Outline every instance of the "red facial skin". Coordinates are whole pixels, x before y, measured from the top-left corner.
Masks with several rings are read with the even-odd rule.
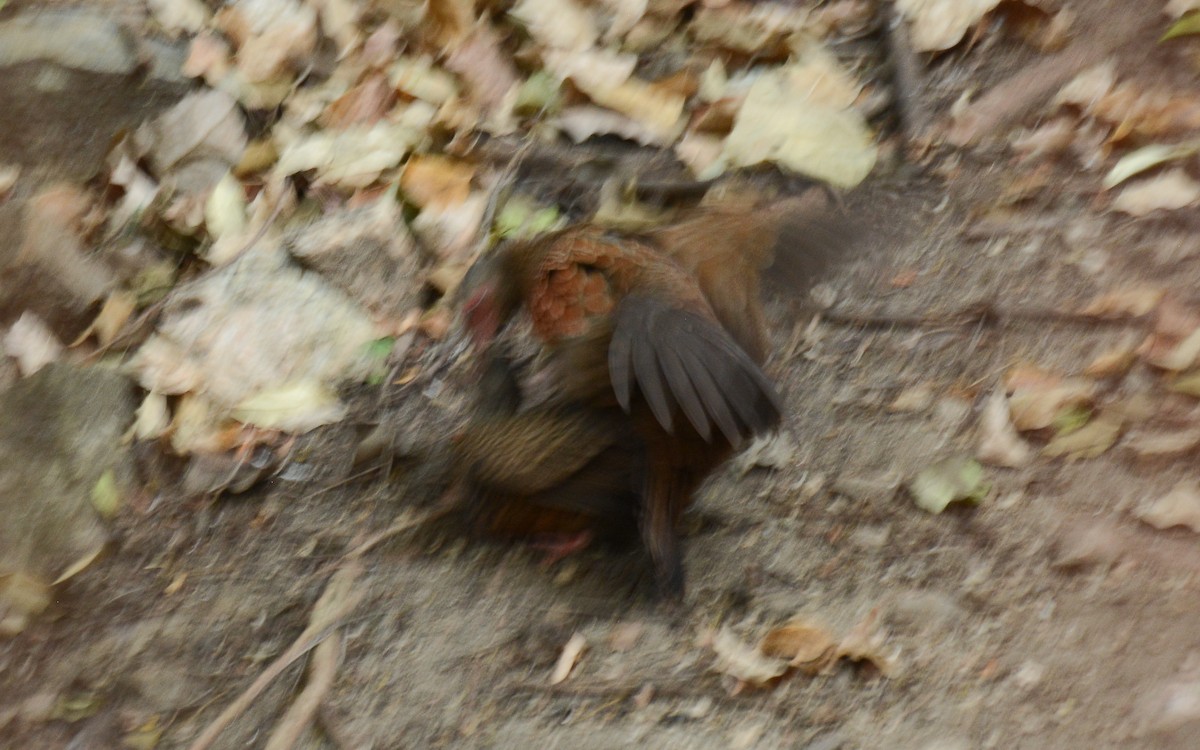
[[[494,339],[499,328],[500,320],[495,298],[495,284],[487,283],[479,287],[470,297],[464,305],[464,314],[466,325],[476,346],[482,348],[490,345]]]

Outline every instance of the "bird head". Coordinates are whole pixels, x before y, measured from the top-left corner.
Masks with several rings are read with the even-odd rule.
[[[459,286],[459,295],[464,323],[477,347],[486,347],[493,341],[499,330],[516,311],[520,301],[518,285],[507,271],[507,256],[502,247],[478,259],[470,268]]]

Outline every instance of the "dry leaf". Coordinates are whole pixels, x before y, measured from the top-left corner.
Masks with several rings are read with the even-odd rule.
[[[1200,184],[1191,178],[1180,168],[1176,168],[1155,177],[1144,179],[1132,184],[1121,192],[1113,202],[1113,209],[1138,217],[1147,215],[1157,210],[1174,210],[1191,205],[1200,199]]]
[[[1082,427],[1072,431],[1056,434],[1043,449],[1042,454],[1049,457],[1065,457],[1070,460],[1093,458],[1108,450],[1120,436],[1124,428],[1124,419],[1120,416],[1103,411]]]
[[[521,0],[508,12],[519,22],[524,25],[532,37],[543,45],[568,51],[584,51],[594,46],[599,35],[592,18],[588,11],[573,0]]]
[[[1091,403],[1095,392],[1095,382],[1084,378],[1063,378],[1046,373],[1039,373],[1041,380],[1010,378],[1005,379],[1011,392],[1009,398],[1009,408],[1013,424],[1019,431],[1039,430],[1052,426],[1056,417],[1065,409]]]
[[[977,454],[977,458],[984,463],[1012,468],[1018,468],[1028,465],[1033,456],[1030,446],[1020,438],[1011,420],[1008,401],[1002,388],[997,388],[988,399],[981,415]]]
[[[333,101],[322,115],[321,121],[327,128],[342,129],[355,125],[370,126],[381,120],[392,107],[396,99],[395,89],[385,73],[378,71],[373,71],[344,94]]]
[[[722,628],[713,638],[712,647],[716,655],[715,670],[733,677],[743,683],[755,686],[762,686],[783,675],[788,670],[788,662],[781,659],[768,658],[757,650],[745,644],[728,629]]]
[[[28,377],[52,362],[59,361],[64,353],[64,348],[46,324],[36,314],[26,311],[11,326],[0,342],[4,353],[16,359],[18,369],[23,376]]]
[[[16,184],[20,176],[21,168],[19,165],[11,164],[6,165],[0,165],[0,200],[4,199],[10,192]]]
[[[759,644],[760,653],[768,657],[786,659],[789,665],[810,673],[817,673],[827,668],[833,661],[837,643],[827,628],[821,624],[800,620],[794,620],[769,632]]]
[[[839,644],[835,656],[837,660],[845,659],[856,662],[872,664],[883,677],[890,677],[896,672],[896,662],[894,655],[883,652],[887,635],[877,629],[879,609],[874,609],[843,638]]]
[[[201,0],[147,0],[147,5],[156,22],[166,31],[173,36],[177,36],[182,32],[187,32],[193,34],[200,32],[211,21],[211,13]]]
[[[170,417],[167,399],[161,394],[149,392],[137,410],[135,421],[132,427],[132,434],[135,439],[142,440],[156,439],[164,435],[170,425]]]
[[[914,48],[919,51],[936,51],[948,49],[959,43],[965,34],[989,12],[999,4],[1000,0],[896,0],[896,8],[910,21],[911,39]]]
[[[1149,286],[1136,286],[1105,293],[1094,298],[1081,308],[1080,313],[1101,318],[1119,318],[1128,316],[1139,317],[1154,311],[1165,296],[1165,292],[1162,288]]]
[[[732,130],[725,142],[720,163],[701,176],[712,176],[718,166],[750,166],[764,162],[770,162],[839,187],[853,187],[863,180],[874,166],[877,153],[872,134],[861,114],[846,105],[847,87],[840,82],[846,78],[826,53],[811,53],[800,62],[763,73],[752,83]]]
[[[1124,444],[1140,458],[1149,459],[1172,457],[1178,457],[1195,451],[1200,445],[1200,428],[1189,428],[1180,430],[1167,432],[1151,432],[1139,433],[1128,438]]]
[[[587,647],[587,640],[581,633],[575,632],[564,646],[550,678],[550,685],[556,685],[562,683],[567,679]]]
[[[1135,511],[1135,515],[1144,522],[1159,529],[1165,529],[1177,526],[1184,526],[1195,532],[1200,533],[1200,488],[1190,482],[1181,482],[1166,495],[1154,501],[1143,503],[1141,507]]]
[[[400,186],[407,199],[421,209],[431,208],[442,209],[462,205],[471,194],[472,184],[476,168],[468,163],[441,156],[413,156],[406,164],[400,179]]]
[[[97,316],[84,332],[71,345],[75,346],[93,335],[101,346],[107,346],[112,343],[137,308],[137,298],[134,293],[126,291],[117,291],[109,294],[103,306]]]
[[[426,138],[425,129],[432,120],[433,110],[419,110],[414,104],[406,111],[413,115],[400,122],[381,121],[371,126],[357,126],[334,132],[325,131],[298,138],[283,146],[273,172],[284,176],[315,169],[320,182],[352,188],[366,187],[378,180],[384,171],[398,166],[411,149]]]
[[[32,618],[44,611],[52,602],[52,591],[49,585],[35,576],[20,572],[0,574],[0,636],[13,636],[22,632]]]
[[[237,4],[224,6],[216,17],[216,26],[234,40],[237,47],[236,65],[249,83],[269,82],[300,69],[315,50],[318,37],[317,16],[313,8],[296,0],[242,0]]]
[[[333,390],[317,381],[309,379],[280,385],[265,389],[248,397],[234,407],[230,415],[241,422],[263,428],[295,433],[302,433],[320,426],[337,422],[345,416],[346,410]]]

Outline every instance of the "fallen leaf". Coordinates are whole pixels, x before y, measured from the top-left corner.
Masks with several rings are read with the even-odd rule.
[[[540,206],[527,196],[517,194],[509,198],[497,214],[493,227],[495,234],[501,238],[528,238],[560,228],[565,224],[566,220],[554,206]]]
[[[892,654],[885,653],[886,634],[878,629],[879,607],[870,611],[864,619],[854,626],[851,630],[840,642],[835,653],[835,659],[840,660],[844,659],[859,663],[871,664],[883,677],[890,677],[895,673],[896,661]]]
[[[1200,199],[1200,184],[1191,178],[1180,168],[1176,168],[1157,176],[1141,180],[1124,189],[1113,202],[1113,209],[1138,217],[1147,215],[1157,210],[1174,210],[1188,206]]]
[[[0,165],[0,200],[4,199],[10,192],[16,184],[21,174],[21,166],[13,164]]]
[[[788,432],[781,431],[763,435],[753,440],[735,460],[736,467],[742,476],[757,468],[772,469],[776,470],[795,464],[798,445]]]
[[[1183,36],[1200,34],[1200,13],[1191,13],[1181,18],[1170,26],[1160,39],[1159,41],[1166,41]]]
[[[833,636],[824,625],[804,620],[795,620],[769,631],[760,643],[759,650],[764,656],[788,660],[789,666],[796,667],[806,672],[815,673],[822,671],[832,663],[838,645]]]
[[[1152,459],[1168,457],[1178,457],[1192,452],[1200,446],[1200,428],[1190,428],[1178,430],[1161,432],[1143,432],[1131,436],[1123,443],[1140,458]]]
[[[1123,156],[1106,175],[1102,183],[1104,189],[1110,189],[1120,184],[1129,178],[1161,164],[1195,155],[1200,149],[1200,141],[1180,144],[1154,144],[1143,147]]]
[[[145,397],[137,410],[134,424],[131,429],[134,438],[140,440],[156,439],[164,435],[170,424],[170,414],[167,400],[165,396],[158,393],[150,392]]]
[[[115,474],[112,469],[108,469],[98,478],[91,490],[91,501],[93,506],[102,518],[109,519],[113,518],[120,509],[122,502],[121,494],[117,484]]]
[[[743,683],[755,686],[762,686],[783,675],[789,667],[787,660],[765,657],[759,650],[745,644],[728,629],[722,628],[713,638],[712,647],[716,656],[714,666],[715,670],[733,677]]]
[[[1181,374],[1171,382],[1171,390],[1175,392],[1195,397],[1200,397],[1200,371]]]
[[[1116,63],[1112,60],[1108,60],[1081,72],[1061,89],[1054,99],[1056,105],[1070,104],[1088,111],[1112,90],[1116,82]]]
[[[550,685],[556,685],[565,681],[569,676],[587,647],[587,640],[581,633],[575,632],[564,646],[550,678]]]
[[[714,176],[715,171],[726,166],[743,167],[772,162],[795,172],[844,188],[853,187],[863,180],[874,166],[877,154],[873,136],[862,115],[845,102],[848,86],[842,83],[847,77],[826,52],[812,52],[798,62],[762,73],[751,85],[731,131],[723,146],[721,160],[701,176]]]
[[[217,27],[235,41],[237,49],[235,60],[237,67],[249,83],[267,82],[293,74],[312,56],[318,40],[317,15],[315,9],[296,0],[242,0],[236,4],[223,6],[214,19]]]
[[[98,343],[103,347],[112,343],[137,308],[137,297],[134,293],[122,290],[110,293],[97,316],[71,345],[76,346],[89,337],[94,335]]]
[[[599,33],[589,12],[573,0],[520,0],[508,13],[526,28],[531,36],[544,45],[570,51],[584,51],[594,46],[599,37]]]
[[[1200,533],[1200,487],[1190,482],[1180,482],[1168,494],[1156,500],[1143,503],[1135,512],[1136,516],[1144,522],[1158,529],[1165,529],[1177,526],[1184,526],[1194,532]]]
[[[1154,311],[1165,296],[1165,290],[1159,287],[1141,285],[1117,290],[1099,295],[1090,301],[1079,310],[1081,314],[1107,319],[1120,318],[1129,316],[1140,317]]]
[[[1090,404],[1097,389],[1094,382],[1085,378],[1063,378],[1047,373],[1041,373],[1041,381],[1008,379],[1006,383],[1011,392],[1009,398],[1009,407],[1013,425],[1020,431],[1026,431],[1044,429],[1052,426],[1056,418],[1065,410],[1073,407]]]
[[[13,636],[19,634],[27,627],[30,620],[45,610],[52,602],[52,591],[49,585],[37,577],[21,572],[0,574],[0,636]]]
[[[475,170],[473,165],[442,156],[414,156],[407,161],[400,179],[400,186],[406,197],[419,208],[441,208],[460,205],[467,200],[471,193]]]
[[[926,382],[904,388],[887,406],[887,411],[895,413],[917,413],[925,411],[933,405],[936,395],[933,387]]]
[[[1011,420],[1008,400],[1003,388],[997,388],[988,399],[982,411],[980,422],[977,455],[978,459],[984,463],[1012,468],[1018,468],[1028,465],[1033,456],[1032,449],[1018,434]]]
[[[241,422],[263,428],[295,433],[302,433],[320,426],[340,421],[347,411],[332,389],[315,380],[302,380],[273,387],[258,392],[243,400],[232,409],[231,416]]]
[[[285,176],[309,170],[315,170],[320,182],[351,188],[367,187],[379,179],[385,170],[397,167],[411,150],[426,138],[425,129],[432,121],[433,111],[410,105],[404,118],[397,122],[382,121],[370,126],[356,126],[337,131],[324,131],[297,138],[284,145],[273,171],[281,176]]]
[[[1000,0],[896,0],[896,7],[910,22],[912,46],[919,51],[936,51],[949,49],[959,43],[965,34],[989,12],[999,4]]]
[[[23,376],[28,377],[52,362],[59,361],[64,355],[65,349],[46,324],[36,314],[26,311],[12,325],[0,341],[4,353],[16,359],[18,369]]]
[[[328,128],[341,129],[356,125],[369,126],[381,120],[392,107],[396,99],[395,89],[385,73],[378,71],[373,71],[330,104],[320,118],[320,122]]]
[[[954,456],[938,462],[920,471],[909,483],[909,491],[920,509],[935,514],[942,513],[952,502],[961,502],[974,505],[980,502],[990,490],[983,468],[978,462],[971,458],[962,456]]]
[[[1136,351],[1137,343],[1135,339],[1129,338],[1113,347],[1098,354],[1083,370],[1083,374],[1089,377],[1101,378],[1118,377],[1125,375],[1132,367],[1136,361],[1137,355]]]
[[[1042,450],[1042,455],[1050,457],[1065,457],[1071,460],[1093,458],[1105,452],[1114,445],[1124,429],[1124,419],[1117,415],[1104,412],[1077,429],[1056,434]]]
[[[211,13],[201,0],[148,0],[147,5],[156,22],[166,31],[173,36],[177,36],[183,32],[194,34],[204,29],[211,19]]]

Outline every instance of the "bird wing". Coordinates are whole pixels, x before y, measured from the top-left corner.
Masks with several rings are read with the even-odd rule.
[[[615,308],[613,333],[608,352],[609,373],[616,399],[627,412],[631,410],[635,384],[654,417],[666,432],[674,434],[677,407],[701,437],[711,441],[715,427],[734,446],[745,437],[771,429],[780,419],[780,402],[772,383],[753,360],[717,322],[698,313],[676,307],[659,298],[641,293],[624,297]]]

